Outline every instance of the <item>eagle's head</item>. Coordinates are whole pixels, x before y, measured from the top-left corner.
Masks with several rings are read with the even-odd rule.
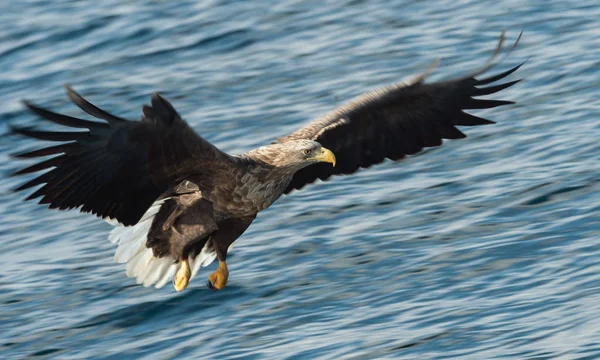
[[[333,152],[323,146],[318,142],[311,140],[295,140],[282,143],[277,143],[255,149],[251,155],[273,166],[291,168],[298,170],[315,163],[320,162],[324,162],[331,163],[334,167],[336,163],[336,158]]]
[[[335,167],[336,159],[334,153],[317,142],[312,140],[297,140],[284,143],[284,147],[283,148],[289,160],[299,164],[308,165],[319,162],[325,162],[330,163]]]

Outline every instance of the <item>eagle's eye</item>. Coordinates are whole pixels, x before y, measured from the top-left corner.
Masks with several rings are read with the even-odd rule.
[[[310,149],[306,149],[302,152],[306,155],[308,155],[312,152],[311,151]]]

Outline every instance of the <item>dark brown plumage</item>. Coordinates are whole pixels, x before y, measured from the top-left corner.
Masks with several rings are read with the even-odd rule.
[[[40,202],[53,208],[66,209],[81,207],[81,211],[93,213],[117,225],[109,239],[119,245],[114,259],[127,263],[127,273],[145,285],[162,286],[172,275],[178,291],[184,288],[200,266],[207,265],[217,256],[220,262],[219,269],[209,277],[210,285],[220,290],[227,282],[228,272],[225,262],[228,248],[247,228],[258,213],[272,204],[279,196],[319,179],[325,180],[333,175],[349,174],[387,159],[398,160],[429,147],[442,145],[442,139],[457,139],[466,137],[456,126],[490,125],[494,122],[466,113],[465,110],[490,108],[513,103],[509,101],[475,99],[480,96],[493,94],[515,84],[518,80],[496,85],[490,85],[516,71],[521,65],[494,76],[477,79],[492,66],[503,45],[504,32],[494,54],[486,66],[468,76],[450,81],[427,84],[423,82],[434,66],[411,81],[390,86],[367,93],[271,144],[237,156],[231,156],[221,151],[193,131],[168,101],[157,94],[153,95],[151,105],[144,106],[141,121],[129,121],[108,113],[91,104],[68,86],[67,93],[71,100],[84,111],[103,122],[86,120],[55,113],[26,102],[28,108],[41,117],[54,123],[84,131],[53,132],[13,126],[14,133],[41,140],[61,142],[57,145],[16,155],[21,158],[53,157],[18,171],[16,175],[49,170],[17,188],[22,190],[41,185],[27,200],[42,196]]]

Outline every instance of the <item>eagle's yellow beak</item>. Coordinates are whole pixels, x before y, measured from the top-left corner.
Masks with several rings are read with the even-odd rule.
[[[333,152],[328,149],[322,147],[320,153],[312,159],[322,162],[324,162],[331,163],[334,167],[336,163],[336,158]]]

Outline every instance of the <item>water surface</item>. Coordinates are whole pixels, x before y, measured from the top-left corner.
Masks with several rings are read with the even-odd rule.
[[[8,124],[34,125],[40,122],[19,103],[23,97],[72,115],[82,115],[65,97],[62,86],[66,82],[97,104],[120,115],[136,118],[154,90],[168,98],[199,133],[225,150],[234,154],[265,144],[364,91],[406,78],[425,69],[438,55],[443,60],[432,81],[464,74],[485,63],[501,30],[507,28],[509,41],[526,30],[518,49],[496,69],[501,71],[530,58],[512,79],[523,77],[523,82],[502,92],[501,98],[517,100],[519,104],[475,113],[498,121],[497,125],[464,130],[469,137],[397,163],[387,163],[352,176],[315,184],[282,199],[258,217],[230,255],[230,285],[218,294],[205,288],[204,279],[215,267],[206,268],[184,293],[178,294],[168,287],[158,290],[142,288],[124,276],[124,266],[112,263],[114,248],[106,239],[110,226],[88,214],[49,211],[10,192],[20,181],[6,176],[21,166],[6,154],[31,148],[34,142],[3,135],[0,144],[0,347],[3,358],[79,358],[364,359],[492,359],[594,359],[600,357],[600,236],[600,160],[600,6],[597,1],[451,1],[429,2],[379,0],[322,3],[318,1],[208,2],[181,1],[101,2],[35,1],[0,3],[0,133],[6,133]]]

